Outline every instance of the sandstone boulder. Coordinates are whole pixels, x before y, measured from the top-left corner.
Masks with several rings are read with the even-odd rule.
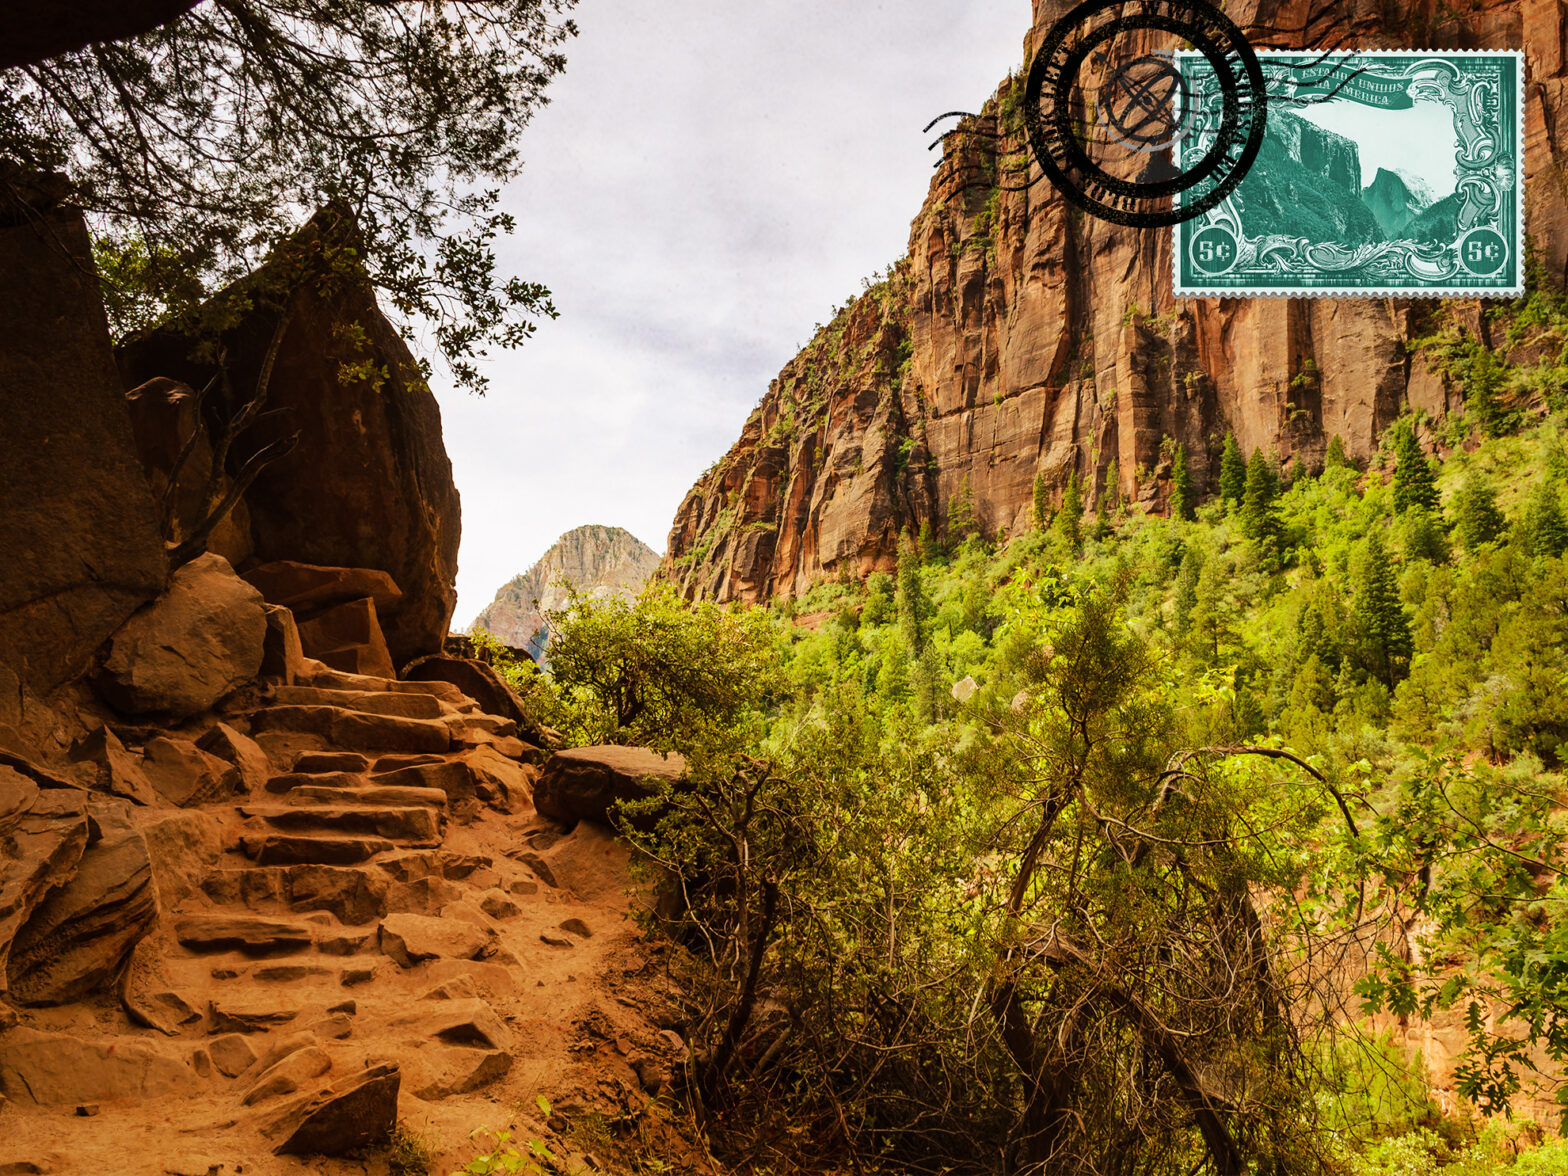
[[[421,1038],[438,1040],[448,1044],[480,1049],[507,1050],[511,1043],[510,1032],[488,1003],[477,997],[423,1001],[408,1011],[394,1015],[387,1023],[388,1028]]]
[[[505,1077],[511,1071],[512,1057],[506,1051],[453,1047],[427,1046],[412,1051],[410,1058],[410,1087],[416,1096],[429,1102],[481,1089]]]
[[[361,675],[392,678],[395,672],[374,601],[369,596],[337,605],[299,624],[299,634],[305,654],[336,670]]]
[[[105,793],[126,798],[145,806],[161,806],[169,802],[155,789],[143,770],[141,758],[126,749],[118,737],[105,725],[96,730],[79,738],[72,745],[69,756],[72,761],[90,766],[93,787]]]
[[[379,940],[381,951],[406,969],[428,960],[440,958],[464,960],[480,959],[495,952],[493,937],[487,932],[463,922],[408,913],[395,913],[384,919],[380,927]]]
[[[261,665],[266,626],[260,594],[234,574],[226,559],[208,552],[175,571],[168,591],[157,601],[138,612],[112,637],[107,658],[94,683],[107,702],[126,715],[156,714],[179,720],[206,710],[236,688],[255,679]]]
[[[263,650],[263,658],[259,673],[261,677],[292,684],[307,674],[307,664],[296,621],[292,612],[286,608],[272,605],[264,605],[267,628]]]
[[[283,412],[256,424],[231,454],[231,463],[242,462],[260,447],[298,432],[300,440],[293,451],[265,468],[245,495],[256,556],[263,561],[289,560],[329,567],[380,569],[404,592],[400,609],[386,621],[386,637],[397,665],[440,649],[452,613],[460,523],[459,500],[442,440],[439,406],[406,345],[376,305],[374,289],[363,272],[346,272],[341,246],[353,247],[358,236],[349,218],[333,209],[319,214],[266,267],[215,298],[251,301],[223,338],[236,397],[250,396],[281,314],[288,314],[269,383],[268,409]],[[201,388],[212,374],[210,365],[191,358],[191,340],[171,326],[135,341],[119,352],[126,387],[165,375]],[[221,417],[237,408],[213,398],[208,411]]]
[[[320,1046],[311,1046],[292,1053],[261,1073],[241,1098],[242,1105],[249,1106],[268,1099],[295,1092],[311,1081],[327,1073],[332,1067],[331,1057]]]
[[[11,999],[31,1005],[68,1003],[103,989],[116,977],[133,947],[150,928],[159,913],[146,843],[119,807],[111,803],[89,809],[92,834],[73,877],[50,892],[15,936],[6,968]]]
[[[42,693],[74,676],[136,609],[162,591],[169,572],[152,496],[135,450],[130,419],[115,367],[88,234],[80,212],[42,207],[15,209],[8,184],[0,219],[0,323],[0,498],[0,662],[11,665],[24,683]]]
[[[275,1148],[275,1154],[319,1155],[338,1156],[386,1141],[397,1120],[397,1099],[402,1075],[397,1064],[383,1063],[330,1086],[285,1113],[271,1127],[271,1133],[283,1139]]]
[[[238,767],[200,749],[196,744],[186,740],[158,737],[145,744],[141,769],[156,791],[166,800],[176,806],[194,806],[231,797],[241,789],[241,775]]]
[[[16,778],[18,774],[7,768],[8,775],[0,778],[10,798],[7,806],[20,810],[11,820],[11,828],[3,836],[4,856],[0,858],[0,965],[5,965],[16,935],[51,888],[70,879],[87,846],[90,831],[87,813],[87,794],[73,790],[28,788],[32,781]],[[6,976],[9,966],[0,966],[0,977]]]
[[[611,808],[619,801],[642,799],[656,794],[662,787],[678,783],[686,773],[685,759],[677,754],[663,755],[645,748],[614,746],[597,746],[558,751],[549,759],[534,789],[534,803],[539,813],[568,822],[587,819],[609,824]]]
[[[239,772],[239,784],[245,793],[258,793],[264,791],[268,780],[272,774],[272,765],[266,753],[256,742],[225,723],[217,723],[198,740],[196,746],[205,752],[232,765]]]

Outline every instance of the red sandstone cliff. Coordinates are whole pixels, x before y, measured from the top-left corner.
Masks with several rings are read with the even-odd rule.
[[[729,453],[689,492],[674,521],[664,568],[692,595],[748,601],[803,593],[816,579],[889,567],[900,532],[929,522],[940,534],[955,504],[988,533],[1027,528],[1037,472],[1059,496],[1071,470],[1098,493],[1114,469],[1122,498],[1161,511],[1168,493],[1171,439],[1184,443],[1201,487],[1229,429],[1247,452],[1258,446],[1313,465],[1336,434],[1352,455],[1367,456],[1383,428],[1409,405],[1440,416],[1454,394],[1405,344],[1421,331],[1433,304],[1400,300],[1175,300],[1171,294],[1170,231],[1125,229],[1081,216],[1043,180],[1022,191],[954,190],[938,177],[912,226],[909,252],[890,279],[839,314],[775,379]],[[1389,7],[1374,0],[1344,0],[1329,24],[1362,47],[1525,48],[1528,227],[1547,271],[1561,280],[1568,257],[1568,181],[1563,180],[1561,118],[1568,110],[1564,4],[1557,0],[1483,0],[1462,15],[1432,0]],[[1294,41],[1261,29],[1301,27],[1325,6],[1256,0],[1226,7],[1258,45]],[[959,168],[994,169],[996,151],[1020,160],[1021,132],[995,143],[982,136],[955,137]],[[1036,0],[1029,50],[1066,7],[1060,0]],[[986,130],[1009,124],[998,116],[1020,78],[1004,83],[979,120]],[[1458,309],[1480,325],[1473,302]]]

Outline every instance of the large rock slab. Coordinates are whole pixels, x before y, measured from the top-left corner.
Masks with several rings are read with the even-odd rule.
[[[289,316],[273,365],[267,408],[284,410],[251,428],[237,462],[262,445],[298,432],[298,447],[263,470],[245,496],[257,558],[265,561],[288,560],[324,566],[383,570],[403,591],[397,614],[384,618],[387,642],[397,665],[440,649],[452,612],[461,521],[459,499],[442,439],[440,408],[405,343],[377,306],[373,288],[363,273],[344,270],[342,246],[355,247],[353,224],[336,212],[322,212],[285,248],[287,255],[216,298],[253,301],[222,339],[237,397],[253,389],[281,313]],[[127,388],[154,376],[169,376],[201,388],[212,375],[211,366],[191,358],[191,340],[170,327],[127,345],[119,354]],[[292,291],[255,299],[255,287],[282,278]],[[350,370],[375,373],[365,379],[344,376]],[[231,412],[234,406],[213,404],[213,413]]]
[[[20,1103],[53,1106],[132,1099],[145,1100],[190,1094],[197,1086],[197,1077],[184,1060],[151,1042],[120,1037],[100,1041],[20,1027],[0,1035],[0,1093]]]
[[[150,929],[159,911],[145,839],[113,801],[90,809],[92,835],[72,877],[57,888],[35,909],[12,943],[7,969],[10,998],[28,1005],[61,1004],[81,999],[107,987],[114,980],[134,946]]]
[[[394,677],[395,669],[383,632],[374,601],[368,597],[338,605],[299,624],[299,634],[305,654],[338,671],[367,676]]]
[[[337,749],[354,751],[445,752],[451,745],[451,735],[444,723],[434,720],[406,719],[393,716],[369,714],[332,706],[281,705],[258,710],[252,717],[252,732],[283,731],[313,734],[327,738]]]
[[[323,910],[333,913],[341,923],[351,925],[369,922],[386,914],[390,882],[382,871],[369,867],[342,867],[309,864],[220,870],[209,875],[202,885],[205,892],[218,903],[255,907],[270,903],[283,903],[299,911]]]
[[[136,453],[130,419],[115,366],[88,234],[80,212],[43,208],[24,214],[6,194],[0,214],[0,378],[0,614],[0,655],[35,692],[44,693],[82,671],[98,647],[138,608],[163,590],[169,572],[151,491]]]
[[[336,605],[368,597],[372,599],[378,614],[389,617],[401,605],[403,594],[391,576],[377,569],[330,567],[300,563],[292,560],[276,560],[254,567],[244,573],[244,578],[259,590],[268,604],[282,606],[301,616]]]
[[[238,687],[255,679],[261,666],[267,624],[259,592],[239,578],[224,558],[208,552],[175,571],[167,593],[132,617],[113,637],[106,660],[94,683],[104,699],[122,713],[132,715],[155,714],[178,720],[201,712]]]
[[[510,1032],[488,1003],[481,998],[420,1001],[414,1009],[393,1016],[387,1023],[388,1028],[422,1038],[436,1039],[447,1044],[486,1050],[507,1050],[511,1043]]]
[[[656,793],[661,787],[678,782],[686,773],[685,759],[676,753],[666,756],[645,748],[614,746],[596,746],[559,751],[549,759],[534,789],[534,804],[540,813],[563,821],[592,820],[608,824],[610,809],[620,800],[643,799]]]
[[[194,951],[206,952],[232,950],[255,956],[295,951],[309,947],[313,937],[309,924],[294,920],[239,916],[209,916],[184,919],[176,926],[176,937],[180,944]]]
[[[330,1086],[285,1113],[271,1125],[269,1133],[282,1139],[274,1149],[275,1154],[320,1155],[339,1156],[386,1141],[397,1120],[397,1102],[401,1076],[397,1064],[383,1063]]]

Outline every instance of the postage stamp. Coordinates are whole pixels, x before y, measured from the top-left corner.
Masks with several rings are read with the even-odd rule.
[[[1524,292],[1523,54],[1509,51],[1401,51],[1258,52],[1269,89],[1263,145],[1250,169],[1230,194],[1200,215],[1177,223],[1172,230],[1175,293],[1179,296],[1508,297]],[[1188,168],[1210,150],[1223,117],[1220,82],[1212,61],[1201,52],[1177,52],[1192,129],[1173,148],[1177,169]],[[1180,202],[1203,199],[1201,184],[1176,196]]]

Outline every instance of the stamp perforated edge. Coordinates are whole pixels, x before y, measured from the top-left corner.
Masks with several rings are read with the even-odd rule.
[[[1183,286],[1181,279],[1180,236],[1192,222],[1181,222],[1171,228],[1172,287],[1175,298],[1212,298],[1241,301],[1261,298],[1472,299],[1514,299],[1525,295],[1525,190],[1527,181],[1525,163],[1525,58],[1522,49],[1446,49],[1442,50],[1384,49],[1344,51],[1366,57],[1510,56],[1516,60],[1516,153],[1520,181],[1514,186],[1516,253],[1519,282],[1514,287],[1482,289],[1448,286],[1386,288],[1334,286],[1312,288],[1268,287],[1244,289]],[[1299,56],[1312,50],[1258,49],[1258,57]],[[1178,50],[1177,59],[1194,51]]]

